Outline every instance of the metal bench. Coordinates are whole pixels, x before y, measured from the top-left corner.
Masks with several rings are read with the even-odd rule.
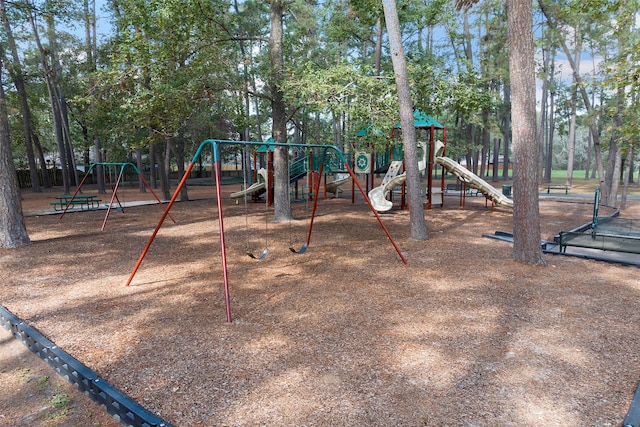
[[[570,186],[568,185],[552,184],[550,184],[546,186],[546,193],[549,194],[551,190],[564,190],[566,195],[568,193]]]

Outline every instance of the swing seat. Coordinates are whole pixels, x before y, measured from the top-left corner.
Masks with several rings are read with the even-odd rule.
[[[264,259],[268,254],[268,249],[266,248],[257,256],[252,253],[253,252],[247,251],[246,253],[249,257],[253,259],[260,260]]]
[[[303,254],[307,251],[308,247],[307,243],[306,245],[305,243],[301,248],[297,250],[293,247],[292,246],[290,247],[289,248],[290,251],[296,254]]]

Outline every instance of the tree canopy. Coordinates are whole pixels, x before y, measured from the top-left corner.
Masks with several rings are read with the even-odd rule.
[[[2,42],[17,49],[4,49],[5,82],[9,124],[16,167],[29,169],[62,166],[67,192],[79,165],[101,158],[155,163],[164,171],[158,179],[181,166],[200,141],[207,138],[264,140],[273,133],[273,99],[282,95],[286,139],[298,142],[331,143],[352,151],[366,145],[385,146],[391,127],[399,121],[397,92],[382,3],[370,0],[339,0],[325,3],[306,0],[272,1],[282,7],[282,70],[275,69],[269,47],[272,36],[272,9],[269,3],[255,0],[214,1],[108,1],[97,11],[95,1],[27,0],[2,4],[4,29]],[[541,150],[540,179],[550,176],[550,169],[566,169],[569,183],[573,167],[598,176],[609,203],[615,203],[618,177],[625,164],[636,164],[639,114],[640,36],[637,30],[639,1],[605,0],[551,2],[540,0],[533,9],[533,33],[536,57],[538,142]],[[511,124],[511,83],[509,73],[505,3],[497,0],[428,0],[396,3],[413,105],[448,126],[448,155],[465,161],[473,172],[496,179],[509,179]],[[506,160],[501,176],[493,166],[499,155]],[[355,136],[364,127],[375,129],[364,139]]]

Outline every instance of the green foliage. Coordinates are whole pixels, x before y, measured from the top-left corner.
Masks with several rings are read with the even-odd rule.
[[[323,113],[329,112],[334,115],[346,114],[350,119],[350,129],[348,137],[357,147],[372,144],[378,146],[387,142],[387,137],[391,128],[397,121],[397,98],[395,94],[395,81],[391,78],[373,76],[370,72],[366,73],[367,68],[363,65],[359,68],[344,62],[327,69],[320,68],[309,62],[298,67],[289,69],[290,77],[283,87],[289,105],[304,105],[308,111]],[[369,130],[363,138],[354,139],[357,132],[365,128]]]
[[[71,117],[72,137],[79,151],[99,139],[112,158],[128,157],[132,151],[171,137],[187,143],[187,150],[206,138],[237,138],[249,128],[251,139],[270,135],[270,63],[268,54],[269,2],[254,0],[225,1],[171,0],[133,0],[126,2],[108,2],[104,11],[112,20],[114,32],[97,47],[95,64],[86,60],[84,40],[63,29],[81,26],[81,4],[73,2],[40,2],[36,4],[43,20],[56,22],[62,65],[60,78],[66,93]],[[372,0],[342,0],[327,2],[292,0],[285,3],[284,55],[287,67],[284,86],[291,134],[300,139],[331,143],[339,139],[355,146],[387,144],[390,128],[398,122],[395,82],[385,39],[379,78],[373,68],[378,22],[383,16],[381,2]],[[462,16],[450,0],[397,1],[415,106],[448,126],[450,154],[479,147],[466,130],[469,125],[491,130],[492,136],[504,135],[501,118],[510,111],[502,96],[508,81],[505,3],[499,0],[481,1],[466,12],[471,29],[465,35]],[[568,0],[549,3],[565,31],[543,41],[546,46],[572,34],[580,24],[588,50],[606,60],[588,81],[590,92],[600,93],[604,111],[615,111],[619,92],[623,97],[623,127],[617,130],[621,144],[637,144],[640,73],[640,39],[637,28],[624,19],[636,15],[639,1]],[[21,2],[9,4],[9,20],[15,24],[37,132],[46,151],[55,151],[47,92],[34,48]],[[557,85],[559,134],[565,133],[571,101],[569,84]],[[19,114],[10,114],[15,156],[24,165],[25,150]],[[581,120],[598,120],[606,136],[613,131],[611,113],[598,117],[594,114]],[[18,99],[9,88],[7,98],[11,113],[17,111]],[[364,137],[355,138],[357,131],[368,129]],[[465,47],[473,51],[467,58]]]
[[[38,378],[38,380],[36,382],[38,390],[42,391],[48,387],[49,383],[49,376],[47,375],[43,375],[42,377]]]
[[[56,421],[67,416],[73,407],[73,399],[67,394],[61,391],[57,388],[51,397],[47,399],[47,403],[51,405],[55,409],[47,414],[46,420],[50,422]]]

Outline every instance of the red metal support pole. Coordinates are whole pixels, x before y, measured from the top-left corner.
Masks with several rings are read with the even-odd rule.
[[[162,203],[162,202],[153,190],[152,188],[141,172],[139,172],[139,177],[142,181],[146,187],[151,193],[159,204],[161,207]],[[176,221],[170,213],[168,215],[173,222],[174,223],[176,223]],[[187,175],[185,171],[185,175],[189,176]]]
[[[318,194],[319,189],[321,180],[317,179],[317,185],[314,181],[313,193],[314,195],[313,200],[314,202],[307,236],[306,247],[308,247],[310,243],[312,231],[318,199],[319,199]],[[320,166],[319,172],[321,176],[324,166],[324,161]],[[314,172],[309,172],[312,173]]]
[[[188,167],[181,181],[175,191],[172,198],[168,204],[155,229],[149,240],[144,248],[131,273],[125,286],[129,286],[133,279],[142,262],[168,214],[171,208],[175,202],[191,171],[195,163],[191,162]]]
[[[352,180],[355,181],[357,186],[379,223],[388,238],[399,256],[404,264],[406,265],[407,261],[394,241],[390,233],[384,224],[381,218],[371,203],[369,198],[356,178],[355,174],[353,170],[346,161],[344,163],[351,176]]]
[[[101,229],[103,232],[105,227],[113,204],[114,199],[117,197],[117,190],[123,174],[122,169],[121,170],[112,193],[112,196],[109,203]],[[122,210],[122,204],[121,206],[120,202],[118,198],[118,204]]]
[[[226,321],[231,324],[232,320],[230,302],[230,297],[228,273],[226,250],[222,203],[222,199],[220,179],[220,161],[217,159],[217,145],[214,145],[213,149],[216,153],[214,153],[214,169],[216,184],[216,191],[218,212],[220,241],[223,273],[224,289],[224,296],[226,312]]]
[[[355,202],[355,179],[352,179],[351,188],[351,199],[353,205]],[[352,153],[351,156],[351,163],[355,165],[355,153]]]

